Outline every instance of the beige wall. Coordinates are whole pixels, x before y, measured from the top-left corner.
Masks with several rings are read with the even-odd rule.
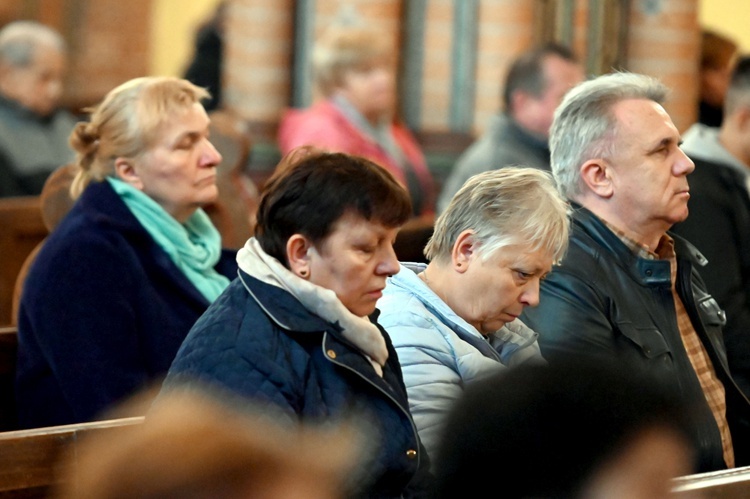
[[[748,29],[748,20],[750,20],[750,1],[746,0],[701,0],[700,5],[699,19],[702,25],[717,31],[734,39],[741,46],[741,51],[750,53],[750,29]]]
[[[152,75],[158,75],[181,76],[192,55],[196,30],[199,25],[211,15],[219,0],[154,0],[152,6],[151,44],[152,50],[150,55],[149,70]]]

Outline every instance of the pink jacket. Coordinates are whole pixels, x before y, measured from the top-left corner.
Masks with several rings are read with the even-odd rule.
[[[278,136],[278,143],[281,153],[285,154],[298,146],[311,145],[328,150],[365,157],[384,167],[403,185],[407,184],[402,170],[375,141],[366,136],[345,117],[331,102],[326,100],[304,110],[291,109],[286,111],[280,122]],[[413,167],[421,185],[424,201],[421,210],[423,214],[434,212],[434,184],[423,155],[415,139],[405,127],[395,123],[391,127],[394,138]]]

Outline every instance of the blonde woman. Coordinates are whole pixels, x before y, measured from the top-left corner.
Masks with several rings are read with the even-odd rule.
[[[200,207],[216,199],[215,168],[222,158],[208,139],[209,119],[200,101],[208,96],[206,91],[182,79],[156,77],[134,79],[112,90],[92,114],[89,122],[78,123],[69,140],[77,153],[77,174],[70,189],[77,202],[46,241],[29,273],[19,309],[19,351],[16,386],[19,422],[22,427],[57,425],[93,420],[107,407],[164,375],[190,327],[227,285],[237,270],[232,253],[222,251],[219,233]]]
[[[394,121],[396,90],[392,56],[393,52],[381,33],[353,27],[331,29],[317,43],[313,57],[315,82],[322,99],[309,109],[287,111],[280,124],[278,142],[283,154],[299,146],[310,145],[329,150],[365,157],[389,171],[408,191],[412,200],[413,214],[431,219],[434,208],[434,184],[422,153],[416,141],[405,127]]]

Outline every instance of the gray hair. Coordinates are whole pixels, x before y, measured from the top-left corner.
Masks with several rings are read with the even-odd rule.
[[[479,245],[479,254],[482,259],[487,259],[503,247],[520,244],[529,246],[531,251],[544,249],[550,253],[555,261],[560,260],[567,249],[569,228],[568,207],[556,189],[549,173],[532,168],[506,167],[481,173],[470,178],[455,195],[446,209],[436,221],[433,235],[425,248],[425,254],[429,260],[447,261],[459,234],[466,230],[473,230]]]
[[[33,21],[16,21],[10,23],[0,30],[0,63],[4,63],[14,67],[24,67],[30,65],[33,61],[36,50],[40,46],[49,46],[62,53],[66,53],[66,45],[61,35],[52,28]]]
[[[551,164],[553,174],[561,193],[568,199],[575,199],[582,191],[580,172],[581,165],[589,159],[600,157],[605,158],[610,157],[614,152],[617,123],[611,109],[618,102],[629,99],[647,99],[663,105],[669,90],[656,78],[624,71],[601,76],[578,85],[569,91],[556,111],[550,133]]]

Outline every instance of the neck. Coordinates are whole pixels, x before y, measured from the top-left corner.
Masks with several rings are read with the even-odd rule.
[[[670,227],[663,222],[647,220],[638,220],[630,213],[622,214],[616,210],[610,209],[610,205],[606,204],[606,200],[590,202],[592,201],[584,202],[577,200],[577,202],[586,208],[599,218],[618,230],[623,233],[626,237],[639,243],[647,246],[651,251],[655,251],[662,237]]]
[[[743,163],[746,167],[750,168],[750,158],[746,154],[743,145],[743,137],[731,126],[726,124],[719,129],[718,140],[721,146],[725,148],[729,153]]]

